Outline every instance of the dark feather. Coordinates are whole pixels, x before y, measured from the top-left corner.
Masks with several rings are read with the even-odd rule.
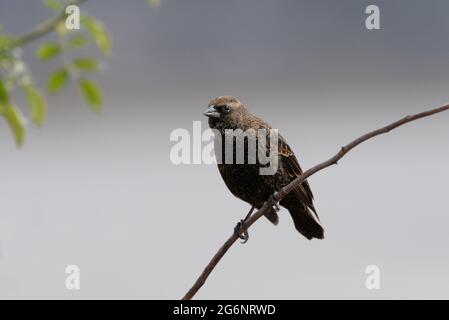
[[[218,164],[219,171],[226,185],[233,195],[259,209],[269,197],[303,173],[296,156],[284,138],[279,135],[278,154],[279,165],[277,171],[272,175],[261,175],[259,169],[263,166],[258,162],[254,164],[246,163],[242,164]],[[241,102],[234,97],[224,96],[212,100],[209,104],[209,126],[217,131],[221,141],[225,141],[224,136],[227,129],[240,129],[244,131],[251,129],[257,130],[263,128],[271,131],[271,126],[256,116],[248,112]],[[308,239],[317,238],[321,240],[324,236],[324,232],[313,204],[313,194],[307,181],[297,187],[281,201],[280,205],[288,209],[292,217],[296,229]],[[266,216],[273,224],[277,224],[278,218],[276,211],[271,210]],[[225,160],[225,152],[224,143],[220,148],[216,145],[215,152],[220,151],[221,157]],[[270,149],[269,138],[267,138],[265,148]],[[248,159],[247,148],[245,148],[245,159]],[[257,144],[261,138],[257,135]]]

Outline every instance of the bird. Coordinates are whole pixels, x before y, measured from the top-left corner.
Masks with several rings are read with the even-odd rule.
[[[277,169],[273,174],[265,175],[260,174],[260,169],[264,166],[258,159],[255,163],[249,161],[248,148],[249,138],[245,138],[244,163],[236,163],[236,139],[232,140],[233,161],[217,161],[218,170],[227,187],[234,196],[250,204],[251,208],[247,216],[238,223],[234,230],[237,236],[246,242],[249,234],[241,229],[242,225],[249,217],[255,209],[259,209],[282,188],[303,173],[295,154],[285,139],[278,133],[277,155],[278,159]],[[208,124],[215,134],[214,144],[215,156],[225,160],[228,150],[223,142],[227,132],[233,132],[239,129],[243,132],[250,130],[265,130],[269,132],[273,130],[272,126],[257,116],[249,112],[243,103],[234,96],[220,96],[211,100],[203,114],[208,118]],[[290,214],[297,231],[309,240],[314,239],[324,239],[324,230],[313,203],[314,197],[309,183],[305,181],[280,200],[279,205],[287,209]],[[269,221],[275,225],[279,222],[277,203],[265,216]],[[260,140],[260,136],[254,135],[257,144],[265,142]],[[269,150],[269,140],[265,139],[266,149]]]

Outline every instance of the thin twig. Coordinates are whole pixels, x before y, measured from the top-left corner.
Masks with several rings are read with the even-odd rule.
[[[30,32],[16,38],[13,42],[11,47],[13,48],[25,46],[24,45],[46,35],[54,31],[58,24],[65,20],[66,16],[65,8],[64,6],[64,10],[56,17],[50,20],[48,20],[38,25]],[[88,0],[71,0],[68,5],[80,5]]]
[[[246,230],[271,209],[273,205],[283,199],[287,194],[298,186],[309,177],[317,172],[337,163],[342,158],[351,150],[360,144],[370,139],[379,135],[384,134],[405,124],[416,120],[449,110],[449,104],[416,114],[407,116],[386,126],[363,135],[344,146],[340,149],[338,153],[329,159],[311,168],[306,171],[280,190],[276,195],[269,200],[254,214],[242,225],[242,231]],[[225,254],[238,238],[234,233],[233,233],[213,257],[209,263],[191,288],[182,299],[187,300],[192,299],[197,292],[204,284],[210,274]]]

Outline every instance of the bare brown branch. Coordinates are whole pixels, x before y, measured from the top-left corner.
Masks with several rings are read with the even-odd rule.
[[[287,194],[313,174],[335,164],[351,150],[360,144],[374,137],[384,134],[405,124],[416,120],[449,110],[449,104],[416,114],[407,116],[386,126],[363,135],[342,147],[339,152],[329,159],[309,169],[286,186],[279,191],[273,199],[267,201],[262,208],[250,217],[246,223],[242,226],[242,230],[246,230],[268,211],[273,205],[283,199]],[[192,299],[197,292],[204,284],[210,274],[229,249],[236,241],[239,238],[233,233],[213,257],[191,288],[182,299],[187,300]]]

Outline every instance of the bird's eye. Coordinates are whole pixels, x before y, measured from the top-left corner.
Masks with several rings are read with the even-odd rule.
[[[230,111],[230,107],[226,105],[222,107],[222,111],[225,113],[229,113]]]

